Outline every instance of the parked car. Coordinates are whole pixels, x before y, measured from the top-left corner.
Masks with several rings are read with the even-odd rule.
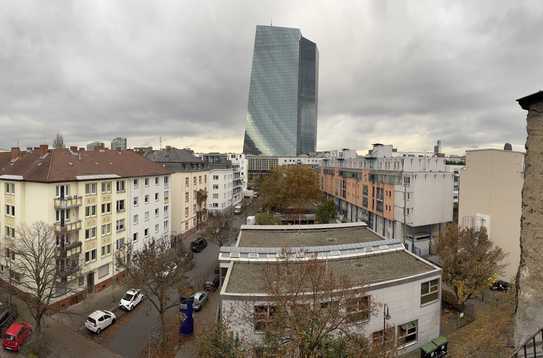
[[[1,333],[11,325],[15,320],[17,316],[17,312],[16,307],[15,305],[10,305],[6,303],[0,302],[0,333]]]
[[[203,291],[199,291],[201,292],[197,292],[192,296],[193,300],[193,307],[194,311],[200,311],[203,305],[207,302],[208,298],[208,293]]]
[[[163,277],[169,276],[168,275],[172,272],[173,272],[177,270],[177,264],[174,262],[170,262],[172,263],[167,264],[167,269],[165,270],[161,273]]]
[[[207,291],[214,291],[218,289],[220,284],[220,278],[218,274],[216,274],[212,280],[209,280],[204,283],[204,289]]]
[[[119,307],[128,311],[130,311],[134,309],[137,305],[143,301],[144,296],[140,289],[129,289],[124,295],[121,299],[119,305]]]
[[[510,287],[510,283],[507,282],[502,280],[496,280],[490,287],[490,289],[494,291],[508,291]]]
[[[206,239],[202,238],[199,238],[191,242],[191,251],[195,253],[198,253],[202,251],[207,247],[207,243]]]
[[[18,352],[27,340],[28,340],[32,333],[32,327],[29,323],[25,322],[20,323],[18,322],[13,322],[5,332],[3,336],[2,345],[5,350],[9,350],[13,351]]]
[[[114,313],[110,311],[104,310],[97,310],[90,314],[85,322],[86,328],[92,332],[99,334],[106,328],[108,327],[116,321],[116,317]]]
[[[234,214],[241,214],[242,210],[242,206],[238,204],[238,206],[237,204],[234,208]]]

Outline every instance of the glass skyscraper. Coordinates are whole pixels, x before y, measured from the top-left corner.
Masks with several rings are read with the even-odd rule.
[[[255,43],[250,84],[243,152],[246,154],[292,156],[304,153],[316,152],[318,89],[318,50],[315,43],[303,37],[299,29],[258,25],[256,29]]]

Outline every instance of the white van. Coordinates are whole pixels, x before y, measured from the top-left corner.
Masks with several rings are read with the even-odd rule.
[[[235,206],[234,209],[234,214],[241,214],[241,212],[242,206],[239,204]]]

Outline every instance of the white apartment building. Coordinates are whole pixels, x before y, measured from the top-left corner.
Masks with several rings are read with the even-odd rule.
[[[245,192],[247,190],[248,176],[248,161],[245,154],[232,153],[228,153],[228,158],[232,163],[233,166],[237,166],[239,169],[239,175],[241,182],[242,192]]]
[[[348,221],[366,221],[370,228],[387,238],[403,240],[410,250],[425,256],[429,254],[433,238],[437,237],[446,224],[453,220],[453,174],[446,167],[445,158],[428,153],[406,153],[398,152],[390,145],[375,144],[366,156],[341,160],[326,160],[321,170],[321,188],[329,198],[333,199],[343,220]]]
[[[368,229],[364,223],[347,223],[345,224],[266,226],[252,225],[242,226],[236,245],[232,247],[221,247],[219,254],[220,266],[226,273],[221,290],[221,318],[227,322],[235,322],[231,327],[242,340],[258,344],[263,336],[259,327],[273,314],[272,303],[267,297],[264,274],[266,266],[282,263],[285,247],[290,252],[289,265],[295,265],[310,257],[326,261],[327,267],[339,276],[345,274],[353,285],[352,289],[364,288],[364,295],[359,297],[360,303],[358,310],[337,313],[353,315],[352,332],[367,336],[370,341],[380,342],[385,322],[387,331],[391,330],[400,354],[411,352],[440,335],[441,287],[441,270],[431,263],[407,251],[399,240],[388,240]],[[375,303],[375,312],[369,314],[366,310],[367,302]],[[384,319],[386,306],[390,317]]]
[[[65,269],[58,285],[89,291],[100,290],[107,286],[120,270],[114,257],[130,248],[140,248],[146,242],[155,238],[170,237],[168,198],[169,171],[161,166],[146,160],[133,152],[104,150],[88,151],[75,148],[50,150],[45,144],[29,152],[22,152],[16,147],[9,152],[0,154],[0,232],[5,235],[0,236],[0,268],[5,273],[10,260],[17,260],[8,254],[17,240],[17,231],[21,225],[29,226],[40,221],[53,226],[59,248],[58,264]],[[62,302],[69,303],[74,297],[64,297]],[[145,211],[150,211],[149,221],[145,222]],[[149,195],[149,204],[144,203],[144,195]],[[136,214],[138,224],[134,224],[133,219]],[[147,180],[150,187],[144,187]],[[137,197],[138,205],[133,205]]]
[[[162,150],[148,151],[144,154],[145,158],[161,164],[166,168],[172,172],[171,176],[170,191],[170,204],[172,215],[170,220],[172,233],[174,235],[186,235],[198,229],[207,219],[208,181],[209,173],[207,163],[204,162],[202,158],[195,156],[193,151],[189,149],[177,149],[169,146]]]
[[[208,211],[211,213],[222,213],[232,208],[233,204],[233,182],[234,172],[232,168],[210,168],[208,176],[209,176],[208,185]]]
[[[471,227],[477,230],[484,226],[487,231],[490,240],[507,254],[503,262],[506,266],[502,278],[508,281],[513,281],[517,272],[520,260],[520,225],[522,205],[522,190],[524,179],[524,159],[525,153],[510,150],[488,149],[466,151],[466,165],[460,176],[459,227]]]

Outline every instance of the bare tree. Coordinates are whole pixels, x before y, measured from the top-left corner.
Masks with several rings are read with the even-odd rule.
[[[53,142],[53,148],[58,149],[65,148],[65,146],[62,134],[61,133],[57,133]]]
[[[206,230],[205,235],[208,239],[214,241],[219,246],[223,246],[227,238],[228,234],[229,225],[229,221],[225,214],[221,213],[216,213],[208,218]]]
[[[129,250],[128,259],[121,257],[118,258],[119,265],[125,269],[130,282],[143,290],[146,298],[158,313],[160,318],[161,328],[161,346],[164,346],[166,342],[166,326],[165,313],[170,309],[179,305],[179,293],[189,286],[186,274],[191,268],[192,264],[192,255],[185,250],[182,244],[178,243],[174,250],[170,246],[170,242],[167,238],[163,238],[146,243],[141,250]]]
[[[43,318],[50,309],[50,305],[55,298],[69,293],[69,287],[62,283],[64,277],[69,274],[76,276],[78,269],[77,263],[62,266],[58,266],[59,252],[53,227],[42,222],[38,222],[30,226],[20,226],[16,233],[16,238],[11,249],[13,274],[15,278],[15,286],[22,291],[22,298],[29,310],[35,322],[35,330],[39,336],[41,335]]]
[[[382,342],[378,340],[373,345],[363,334],[363,326],[378,305],[366,292],[361,283],[353,283],[344,275],[340,275],[329,268],[325,260],[319,260],[315,258],[294,261],[288,258],[292,253],[288,253],[284,250],[283,256],[288,259],[279,262],[266,264],[263,277],[268,303],[251,307],[245,314],[245,319],[250,319],[256,330],[264,332],[264,343],[262,348],[265,353],[276,354],[283,357],[336,357],[340,356],[389,357],[394,355],[395,350],[389,345],[393,340]]]

